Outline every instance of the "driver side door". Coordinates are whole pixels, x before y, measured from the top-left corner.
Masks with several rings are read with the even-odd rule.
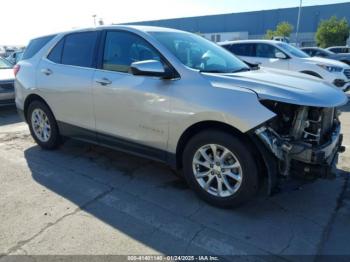
[[[129,72],[130,67],[133,62],[148,60],[157,60],[162,62],[161,55],[145,40],[136,34],[126,31],[111,31],[104,32],[102,48],[99,68],[97,69],[93,78],[93,92],[96,123],[96,129],[98,134],[98,138],[101,143],[111,145],[127,151],[134,151],[156,158],[163,158],[162,152],[157,149],[165,150],[167,146],[168,135],[170,100],[168,94],[171,87],[171,81],[162,79],[158,77],[146,76],[138,76],[134,75]]]

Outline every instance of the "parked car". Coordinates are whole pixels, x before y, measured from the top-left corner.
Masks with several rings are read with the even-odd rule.
[[[237,41],[218,43],[222,46],[238,56],[241,59],[250,63],[260,64],[264,67],[268,67],[299,72],[311,75],[323,79],[338,88],[344,91],[348,91],[350,88],[350,66],[340,62],[329,59],[317,57],[311,57],[307,54],[294,46],[282,42],[269,40],[246,40],[242,41]]]
[[[281,36],[276,36],[271,39],[277,41],[281,42],[290,43],[290,39],[289,37]]]
[[[350,53],[350,47],[348,46],[335,46],[331,47],[328,47],[327,50],[328,50],[335,53]]]
[[[350,65],[350,52],[349,54],[343,53],[337,54],[325,49],[320,48],[316,47],[306,47],[300,49],[309,55],[309,56],[314,57],[314,56],[319,57],[336,60],[347,64]]]
[[[19,62],[22,57],[24,52],[25,51],[18,51],[14,52],[7,57],[6,58],[10,63],[14,64],[18,63],[18,60]]]
[[[15,52],[16,52],[16,49],[15,49],[11,47],[5,47],[6,53],[5,54],[5,58],[11,55]]]
[[[2,46],[0,46],[0,58],[5,56],[6,55],[6,51],[4,47]]]
[[[14,79],[13,68],[12,70],[13,65],[5,59],[0,57],[0,106],[9,105],[14,104],[15,93],[14,92]]]
[[[36,142],[45,149],[54,149],[62,143],[62,137],[70,137],[102,145],[167,163],[174,168],[182,170],[185,178],[198,195],[210,203],[220,206],[234,206],[251,198],[257,192],[259,179],[266,175],[270,193],[277,180],[277,175],[286,176],[297,174],[308,176],[329,177],[331,166],[335,163],[337,154],[343,150],[338,108],[349,100],[343,92],[316,78],[287,71],[283,74],[276,70],[264,69],[252,70],[243,62],[226,50],[200,36],[181,31],[164,28],[120,25],[81,30],[38,38],[31,41],[19,63],[15,67],[16,104],[19,112],[27,122],[31,133]]]

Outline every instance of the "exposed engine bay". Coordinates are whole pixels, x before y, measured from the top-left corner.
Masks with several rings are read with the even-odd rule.
[[[300,175],[314,174],[318,177],[328,178],[331,174],[330,170],[336,158],[338,152],[343,152],[345,149],[342,145],[342,134],[340,134],[340,123],[339,119],[340,111],[335,108],[326,108],[303,106],[265,100],[260,102],[275,113],[277,116],[254,131],[255,133],[263,143],[278,160],[278,173],[283,176],[288,176],[294,173]]]

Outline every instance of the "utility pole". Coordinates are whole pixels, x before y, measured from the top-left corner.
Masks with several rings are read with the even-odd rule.
[[[299,45],[299,32],[300,22],[301,16],[302,4],[302,0],[300,0],[300,2],[297,21],[296,36],[296,43],[298,47]]]
[[[96,26],[96,16],[98,15],[95,14],[93,15],[92,15],[94,23],[95,28]]]

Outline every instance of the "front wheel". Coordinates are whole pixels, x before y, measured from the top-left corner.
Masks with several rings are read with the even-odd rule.
[[[185,177],[189,184],[201,198],[213,205],[224,207],[229,207],[236,206],[248,200],[257,192],[258,184],[258,175],[256,163],[248,146],[238,138],[228,133],[214,130],[209,130],[198,134],[191,139],[184,150],[183,159],[183,167]]]
[[[40,101],[34,101],[29,105],[28,110],[27,118],[31,134],[34,139],[38,145],[45,149],[53,149],[57,147],[61,143],[61,139],[57,125],[56,121],[51,111],[46,104]]]

